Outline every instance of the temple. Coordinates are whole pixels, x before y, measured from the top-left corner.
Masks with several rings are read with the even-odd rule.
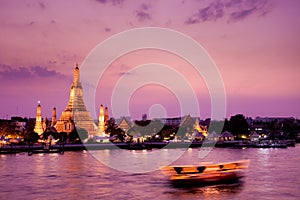
[[[43,128],[42,120],[41,107],[40,102],[38,102],[37,110],[36,119],[34,130],[34,132],[38,133],[38,135],[42,135],[44,131]]]
[[[104,127],[105,129],[104,114],[103,105],[101,105],[99,111],[98,127],[98,135],[101,136],[105,136]]]
[[[101,105],[99,111],[98,128],[98,133],[97,135],[101,137],[105,137],[106,135],[105,136],[105,131],[106,125],[109,119],[108,110],[107,106],[106,108],[105,106],[105,110],[104,112],[103,105]]]
[[[80,81],[80,75],[78,65],[77,63],[75,70],[74,68],[74,74],[73,81],[70,92],[70,98],[68,104],[66,108],[62,113],[60,119],[56,121],[55,127],[58,132],[70,132],[74,130],[74,125],[75,125],[77,129],[79,127],[87,131],[89,135],[97,135],[97,127],[94,122],[89,111],[87,111],[84,101],[83,96],[83,92],[82,85]]]
[[[104,116],[104,122],[107,123],[109,119],[109,116],[108,107],[105,107]]]
[[[194,130],[198,130],[196,131],[201,132],[206,138],[208,136],[207,127],[205,126],[201,126],[199,122],[199,120],[198,116],[195,120],[194,126]]]
[[[56,108],[54,107],[52,111],[52,115],[51,126],[54,127],[55,126],[57,121],[56,116]]]

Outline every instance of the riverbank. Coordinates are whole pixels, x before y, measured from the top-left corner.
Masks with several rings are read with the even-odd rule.
[[[72,151],[93,150],[116,149],[139,150],[146,149],[146,150],[166,148],[170,149],[177,148],[195,148],[204,147],[235,148],[287,148],[288,146],[292,147],[295,146],[295,142],[286,140],[279,143],[273,143],[269,144],[263,143],[252,143],[248,141],[221,141],[215,142],[211,141],[199,142],[157,142],[131,143],[100,143],[78,144],[59,144],[48,146],[41,144],[35,144],[30,146],[26,145],[20,145],[14,144],[2,146],[0,149],[0,154],[10,154],[22,152],[41,153],[52,153],[57,152],[62,153],[65,151]]]

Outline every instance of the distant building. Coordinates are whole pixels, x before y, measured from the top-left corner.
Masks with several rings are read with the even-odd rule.
[[[264,130],[265,130],[265,126],[262,124],[254,124],[252,125],[251,125],[249,129],[251,130],[249,131],[253,131],[260,132]]]
[[[27,123],[27,119],[25,119],[21,117],[11,117],[10,123],[14,125],[14,127],[17,132],[21,132],[25,131],[25,128]]]
[[[220,140],[227,141],[233,141],[234,139],[234,137],[230,132],[226,131],[222,133],[220,137]]]
[[[218,134],[214,131],[210,133],[209,133],[207,137],[208,140],[213,141],[218,141],[219,139],[219,134]]]
[[[180,125],[182,118],[183,117],[176,117],[172,118],[168,118],[162,119],[165,123],[167,125],[174,127],[178,127]]]
[[[250,141],[259,141],[260,137],[260,135],[254,131],[250,133],[249,137]]]
[[[293,121],[296,119],[292,117],[256,117],[254,121],[259,122],[270,122],[275,121],[280,122],[289,121]]]

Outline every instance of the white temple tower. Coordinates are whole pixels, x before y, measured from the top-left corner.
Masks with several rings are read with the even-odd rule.
[[[109,119],[109,116],[108,107],[105,107],[104,116],[104,120],[105,126],[108,121]]]
[[[55,126],[56,130],[59,132],[70,132],[73,130],[69,130],[67,124],[71,121],[75,122],[75,127],[83,129],[87,131],[89,135],[96,135],[97,133],[97,127],[94,122],[89,111],[86,110],[86,108],[83,97],[83,92],[82,85],[80,81],[80,74],[78,66],[78,64],[77,63],[74,72],[73,81],[70,92],[70,97],[69,102],[66,108],[62,113],[61,117],[60,118],[57,122]]]
[[[56,108],[54,107],[52,111],[52,117],[51,126],[54,127],[57,121],[56,114]]]
[[[44,131],[43,128],[42,121],[41,106],[39,101],[38,100],[37,112],[36,116],[36,120],[34,130],[34,132],[38,133],[38,135],[42,135]]]
[[[101,105],[99,111],[98,127],[98,134],[96,135],[101,136],[105,136],[105,127],[104,112],[103,105]]]

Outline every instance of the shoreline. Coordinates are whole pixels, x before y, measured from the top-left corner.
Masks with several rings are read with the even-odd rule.
[[[35,144],[31,146],[25,145],[5,145],[0,148],[0,154],[13,154],[22,152],[35,153],[62,153],[65,151],[72,151],[95,150],[116,149],[133,150],[146,150],[166,148],[166,149],[183,148],[195,148],[206,147],[229,148],[235,148],[239,149],[246,148],[281,148],[294,147],[295,143],[292,141],[285,141],[284,145],[263,145],[253,145],[252,143],[241,141],[220,141],[216,142],[210,141],[203,142],[155,142],[133,143],[102,143],[70,144],[58,144],[47,146],[40,144]]]

